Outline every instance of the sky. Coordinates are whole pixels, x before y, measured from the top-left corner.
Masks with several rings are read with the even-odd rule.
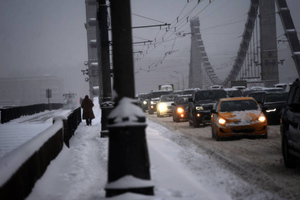
[[[159,84],[173,83],[177,89],[187,88],[190,54],[190,46],[191,40],[189,19],[193,17],[200,17],[200,30],[209,59],[219,78],[224,79],[228,74],[238,50],[251,0],[210,0],[202,0],[198,5],[198,0],[131,0],[132,23],[133,27],[149,25],[170,24],[170,29],[166,30],[166,26],[146,28],[133,29],[133,42],[142,42],[151,40],[152,43],[142,43],[134,44],[134,53],[135,89],[136,93],[148,92],[158,88]],[[64,78],[64,92],[74,92],[82,96],[88,92],[88,83],[83,80],[87,77],[82,75],[81,70],[86,68],[83,63],[87,60],[87,38],[84,24],[86,20],[85,4],[84,0],[0,0],[1,5],[0,10],[0,77],[19,77],[53,75]],[[289,82],[295,78],[296,72],[287,43],[278,44],[279,59],[285,59],[284,65],[279,65],[280,82]],[[287,0],[296,28],[299,32],[300,24],[299,15],[300,1],[294,0]],[[284,39],[283,30],[277,15],[277,33],[278,39]]]
[[[84,24],[86,20],[85,15],[85,4],[83,0],[0,0],[1,5],[0,10],[0,23],[1,27],[0,34],[0,77],[19,77],[42,76],[57,76],[64,79],[64,93],[72,92],[83,96],[88,93],[88,84],[84,80],[81,69],[85,69],[84,62],[87,58],[87,38]]]
[[[42,177],[36,183],[27,200],[47,199],[64,200],[90,200],[99,199],[132,200],[136,199],[143,200],[208,200],[255,199],[281,199],[280,197],[246,182],[241,178],[219,164],[209,155],[207,155],[194,144],[180,134],[172,132],[164,127],[147,119],[146,137],[150,162],[150,169],[151,181],[154,186],[154,196],[148,196],[129,193],[116,196],[112,198],[105,198],[105,188],[107,184],[108,138],[101,138],[99,135],[101,128],[101,111],[97,104],[98,100],[95,97],[93,110],[95,114],[95,118],[92,126],[86,126],[85,121],[81,122],[70,141],[70,149],[65,145],[60,153],[50,164]],[[32,137],[24,137],[25,132],[19,128],[28,125],[28,133],[31,125],[49,126],[46,130],[39,135],[47,133],[51,135],[51,120],[42,121],[31,124],[29,118],[38,118],[40,114],[29,116],[25,116],[11,121],[5,124],[0,124],[0,130],[6,130],[7,135],[12,132],[19,133],[15,135],[15,139],[26,141]],[[33,144],[40,144],[41,137],[36,137],[29,143],[31,146],[25,144],[19,148],[7,153],[0,161],[19,161],[19,164],[26,157]],[[11,174],[17,166],[7,165],[0,162],[0,176],[4,169]],[[64,114],[60,109],[53,116]],[[32,132],[37,133],[35,126],[31,126]],[[19,159],[8,159],[17,155]],[[12,140],[6,142],[11,144]],[[5,131],[0,131],[3,135]]]

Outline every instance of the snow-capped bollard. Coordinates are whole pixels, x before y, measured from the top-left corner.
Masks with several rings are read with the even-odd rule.
[[[101,128],[100,137],[107,137],[109,132],[107,128],[107,122],[109,113],[113,110],[114,106],[114,102],[110,101],[106,101],[100,104],[101,112]]]
[[[135,100],[125,97],[119,101],[117,106],[111,112],[108,117],[109,141],[108,170],[108,183],[105,189],[106,191],[106,198],[124,193],[130,192],[148,195],[154,195],[154,186],[150,179],[150,165],[145,130],[147,124],[145,123],[146,119],[142,110],[137,106],[133,104]]]

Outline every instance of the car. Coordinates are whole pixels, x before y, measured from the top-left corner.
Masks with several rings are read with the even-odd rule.
[[[184,96],[192,96],[195,91],[200,89],[198,88],[193,88],[189,89],[186,89],[182,90],[181,95]]]
[[[139,95],[138,100],[140,104],[141,109],[142,107],[143,112],[146,112],[148,109],[148,105],[149,93],[145,93],[140,97]]]
[[[149,114],[153,114],[157,111],[157,107],[156,105],[159,100],[159,99],[162,95],[171,94],[171,92],[170,91],[162,90],[152,90],[149,94],[149,98],[147,99],[148,113]]]
[[[177,95],[170,94],[168,95],[162,95],[157,103],[157,117],[168,116],[172,116],[172,105],[170,104],[174,103],[174,99]]]
[[[211,116],[210,112],[216,102],[221,98],[226,98],[227,94],[224,89],[207,89],[205,90],[196,90],[193,94],[191,98],[188,100],[190,101],[189,106],[189,125],[194,127],[194,128],[198,127],[202,124],[204,126],[211,121]]]
[[[172,105],[172,111],[173,121],[176,122],[184,121],[188,120],[188,113],[189,105],[189,101],[188,97],[184,96],[178,96],[174,98],[174,103],[170,104]]]
[[[232,86],[232,88],[237,89],[241,91],[245,90],[247,87],[245,86]]]
[[[267,119],[269,125],[275,124],[280,124],[280,119],[282,111],[283,106],[284,107],[288,94],[287,92],[281,91],[268,92],[262,91],[258,91],[247,94],[249,97],[253,97],[257,102],[260,106],[260,107],[263,111]]]
[[[280,129],[281,135],[281,146],[284,163],[287,168],[296,167],[297,160],[300,160],[300,97],[300,80],[296,78],[296,80],[291,86],[286,103],[282,110],[281,123]]]
[[[138,105],[142,108],[143,102],[146,97],[148,94],[149,93],[141,93],[137,95],[137,101]]]
[[[251,97],[236,97],[234,98],[223,98],[218,101],[212,110],[211,123],[212,138],[213,138],[219,141],[225,138],[247,136],[255,136],[264,138],[268,138],[267,125],[267,120],[264,114],[260,108],[257,102]]]
[[[230,97],[242,97],[242,91],[235,88],[226,88],[223,90],[225,90],[229,98]]]

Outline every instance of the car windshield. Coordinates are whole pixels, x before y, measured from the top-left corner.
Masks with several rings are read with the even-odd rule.
[[[228,112],[239,111],[254,110],[258,110],[259,108],[257,104],[254,100],[236,100],[234,101],[222,101],[220,107],[220,112]]]
[[[258,103],[263,102],[264,97],[265,93],[253,93],[249,94],[249,97],[253,97]]]
[[[286,101],[287,97],[288,97],[288,93],[277,93],[275,94],[266,94],[265,98],[265,102],[273,102]]]
[[[167,92],[154,92],[151,94],[151,98],[158,98],[162,96],[163,95],[170,94],[170,92],[169,92],[165,91]]]
[[[188,104],[189,102],[189,101],[188,97],[178,97],[177,99],[176,97],[175,103],[180,104]]]
[[[175,96],[161,96],[161,100],[159,101],[166,102],[174,101]]]
[[[192,95],[194,91],[195,90],[189,90],[185,91],[181,91],[183,92],[180,94],[185,95]]]
[[[223,90],[224,91],[220,90],[210,90],[206,91],[200,91],[196,93],[195,99],[196,101],[203,100],[219,100],[221,98],[225,98],[227,97],[227,93]]]
[[[242,96],[242,92],[239,90],[233,90],[231,91],[226,91],[229,97],[241,97]]]

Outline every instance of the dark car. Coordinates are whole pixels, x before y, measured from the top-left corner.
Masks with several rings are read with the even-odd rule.
[[[139,94],[138,99],[139,104],[143,111],[143,112],[147,112],[145,111],[148,110],[148,105],[149,93],[143,93],[145,94],[141,94],[141,97]]]
[[[171,93],[170,91],[162,90],[152,90],[149,94],[149,98],[147,99],[148,111],[149,114],[154,114],[157,110],[157,106],[156,108],[157,103],[162,95],[172,94]]]
[[[263,111],[267,119],[267,121],[269,125],[274,124],[280,124],[280,119],[282,112],[281,114],[282,109],[285,104],[288,94],[287,92],[280,91],[270,92],[260,91],[256,91],[258,92],[253,92],[247,95],[250,97],[253,97],[258,103]]]
[[[200,89],[198,88],[193,88],[189,89],[186,89],[182,90],[181,95],[184,96],[192,96],[195,91]]]
[[[300,81],[298,78],[291,86],[287,100],[285,105],[282,111],[282,121],[280,129],[281,133],[282,152],[284,160],[285,166],[290,168],[296,166],[296,160],[300,158]]]
[[[189,105],[189,101],[188,97],[182,96],[177,96],[177,98],[176,96],[173,104],[172,102],[172,111],[173,121],[176,122],[180,122],[182,120],[188,120],[188,113]]]
[[[198,90],[194,93],[190,99],[189,108],[189,125],[195,127],[199,127],[201,123],[202,124],[204,125],[207,123],[211,123],[211,111],[215,103],[221,98],[227,98],[227,94],[225,90],[223,89],[209,89],[205,90]]]

